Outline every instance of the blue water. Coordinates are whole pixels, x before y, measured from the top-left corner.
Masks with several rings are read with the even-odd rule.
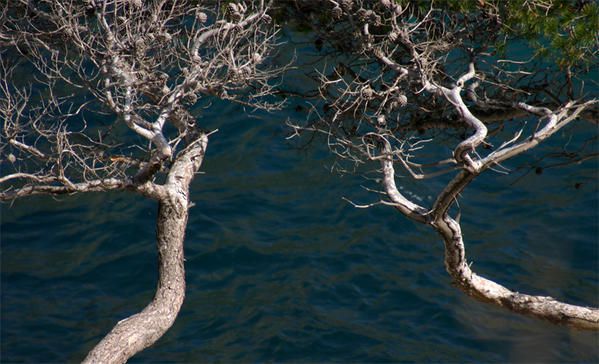
[[[221,129],[211,139],[202,174],[195,179],[190,198],[197,204],[191,211],[186,241],[187,297],[175,325],[156,345],[133,358],[131,363],[282,362],[521,362],[532,363],[599,362],[599,336],[546,323],[472,300],[454,287],[444,269],[442,240],[430,229],[410,222],[388,207],[356,209],[343,200],[343,196],[361,203],[374,201],[377,197],[361,189],[363,177],[330,173],[334,159],[321,142],[302,149],[285,139],[283,120],[306,117],[291,105],[281,113],[258,113],[249,119],[241,106],[229,105],[203,113],[205,123]],[[156,282],[154,233],[155,203],[127,193],[81,195],[61,198],[37,197],[2,205],[1,362],[77,362],[119,320],[140,310],[152,297]],[[467,189],[461,201],[463,227],[472,269],[519,291],[552,296],[575,304],[598,305],[599,164],[593,160],[537,174],[518,171],[509,176],[487,173]],[[563,145],[573,134],[572,147],[596,130],[592,124],[580,123],[556,135],[549,145]],[[506,165],[514,168],[532,162],[542,155],[541,149]],[[417,195],[426,203],[431,200],[425,189]],[[405,187],[419,185],[402,178]]]

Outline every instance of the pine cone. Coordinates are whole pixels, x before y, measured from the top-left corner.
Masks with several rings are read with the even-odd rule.
[[[392,4],[391,0],[381,0],[381,3],[384,7],[389,8],[390,8]]]
[[[398,16],[402,14],[403,10],[401,6],[402,5],[397,4],[394,9],[395,14]]]
[[[340,0],[339,2],[341,6],[341,7],[344,11],[349,12],[352,10],[353,5],[353,1],[351,0]]]
[[[196,93],[192,93],[185,95],[185,97],[183,99],[184,102],[190,105],[193,105],[197,103],[198,99],[197,95],[194,94]]]
[[[368,17],[367,14],[367,10],[363,8],[360,8],[357,12],[358,19],[363,22],[367,21]]]
[[[206,23],[208,19],[207,14],[203,12],[197,12],[196,14],[196,18],[199,23]]]
[[[262,18],[262,21],[267,24],[270,24],[272,22],[272,18],[269,15],[265,14],[264,15]]]
[[[239,9],[237,4],[235,3],[229,3],[227,6],[227,11],[230,13],[234,13],[239,12]]]
[[[243,8],[237,4],[233,3],[229,3],[227,7],[227,15],[230,20],[234,22],[239,22],[242,18],[242,12]]]
[[[396,99],[397,102],[399,107],[403,107],[407,105],[408,101],[407,97],[403,94],[399,94]]]
[[[338,6],[337,6],[332,9],[332,16],[334,20],[339,20],[341,17],[343,13],[342,9]]]
[[[361,91],[361,96],[368,100],[372,99],[374,93],[373,89],[369,86],[367,84]]]

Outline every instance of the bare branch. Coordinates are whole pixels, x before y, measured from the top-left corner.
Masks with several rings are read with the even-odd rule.
[[[308,19],[320,38],[327,41],[332,53],[341,55],[337,61],[328,53],[327,64],[334,64],[320,72],[318,92],[324,104],[314,107],[308,126],[294,126],[295,135],[308,130],[326,135],[326,143],[333,154],[362,169],[372,165],[370,172],[383,175],[376,180],[383,186],[390,201],[355,206],[361,208],[387,203],[407,217],[432,227],[442,235],[445,242],[446,267],[457,285],[473,297],[522,313],[583,329],[599,330],[598,309],[565,304],[550,298],[519,294],[473,273],[467,264],[459,222],[449,216],[450,208],[459,201],[460,195],[475,178],[488,169],[501,173],[509,173],[501,163],[536,146],[577,118],[595,119],[597,99],[590,99],[583,66],[577,70],[585,79],[575,80],[573,68],[549,67],[535,56],[525,62],[514,59],[497,60],[495,44],[501,43],[501,12],[491,4],[481,5],[480,12],[470,20],[467,13],[431,2],[429,10],[422,10],[419,4],[400,4],[386,0],[331,1],[318,9],[327,8],[336,23],[334,28],[321,31],[320,15]],[[398,191],[406,189],[396,185],[394,163],[398,163],[415,179],[419,181],[458,171],[436,197],[430,209],[417,204]],[[448,144],[455,146],[450,157],[443,152]],[[467,66],[467,72],[454,74]],[[302,0],[301,4],[313,4],[308,0]],[[434,143],[437,148],[423,148]],[[348,53],[359,56],[349,59]],[[455,144],[456,136],[462,139]]]
[[[385,157],[381,161],[384,179],[383,180],[383,185],[391,201],[392,201],[396,204],[396,208],[403,214],[414,220],[422,223],[427,221],[427,210],[424,208],[412,202],[403,196],[396,187],[395,180],[395,172],[394,170],[390,144],[387,140],[383,140]]]
[[[139,313],[118,322],[116,326],[90,352],[82,363],[122,363],[138,352],[150,346],[162,336],[174,323],[184,299],[185,293],[185,279],[183,245],[188,216],[189,200],[189,186],[191,181],[200,168],[206,151],[208,140],[207,135],[202,135],[184,150],[180,152],[168,176],[166,184],[160,187],[164,193],[159,198],[158,227],[157,235],[159,258],[159,280],[157,290],[153,300]],[[122,345],[123,340],[128,345]]]
[[[512,310],[519,313],[549,321],[555,323],[569,326],[580,329],[591,330],[599,330],[599,309],[568,304],[558,301],[551,297],[529,295],[512,291],[493,281],[480,276],[473,272],[467,263],[464,244],[460,226],[455,220],[446,215],[444,217],[434,222],[433,226],[443,237],[445,244],[445,262],[446,268],[456,285],[467,294],[479,300]]]
[[[175,321],[185,294],[183,244],[189,205],[189,186],[202,163],[208,139],[197,103],[207,105],[218,99],[242,103],[254,109],[277,110],[285,101],[272,98],[276,79],[287,67],[275,68],[266,61],[276,44],[276,27],[271,24],[264,1],[227,3],[227,11],[222,11],[221,2],[115,0],[111,1],[36,1],[10,0],[9,10],[1,9],[0,44],[7,46],[0,55],[0,116],[4,121],[0,137],[0,158],[3,168],[0,177],[0,202],[40,194],[58,195],[119,190],[136,192],[159,201],[159,211],[157,221],[159,260],[159,282],[154,300],[140,313],[122,321],[90,352],[85,362],[104,363],[124,363],[133,355],[158,340]]]

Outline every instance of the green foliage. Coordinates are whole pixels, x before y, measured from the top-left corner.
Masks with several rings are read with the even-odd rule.
[[[530,42],[537,50],[539,55],[554,58],[560,66],[569,66],[592,61],[598,50],[599,20],[599,4],[590,2],[585,4],[581,1],[555,0],[546,2],[543,6],[541,2],[527,1],[514,1],[504,2],[503,17],[505,22],[504,26],[506,34],[522,37]]]
[[[395,0],[402,6],[409,7],[412,12],[423,14],[434,8],[452,16],[461,16],[476,21],[476,15],[484,14],[496,18],[501,25],[501,34],[496,34],[498,40],[523,39],[529,42],[536,50],[538,56],[549,58],[557,62],[560,66],[565,67],[595,62],[599,48],[599,2],[586,0],[412,0]],[[495,46],[500,49],[506,46],[498,42]],[[481,33],[486,30],[480,29]]]

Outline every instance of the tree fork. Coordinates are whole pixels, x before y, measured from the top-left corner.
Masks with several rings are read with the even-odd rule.
[[[189,204],[189,187],[194,175],[199,169],[203,160],[208,140],[207,135],[202,135],[183,152],[182,152],[173,165],[165,185],[159,187],[159,204],[157,220],[157,239],[159,275],[155,297],[142,311],[119,322],[88,354],[82,363],[124,363],[132,356],[155,343],[173,324],[181,308],[185,295],[184,243]]]

